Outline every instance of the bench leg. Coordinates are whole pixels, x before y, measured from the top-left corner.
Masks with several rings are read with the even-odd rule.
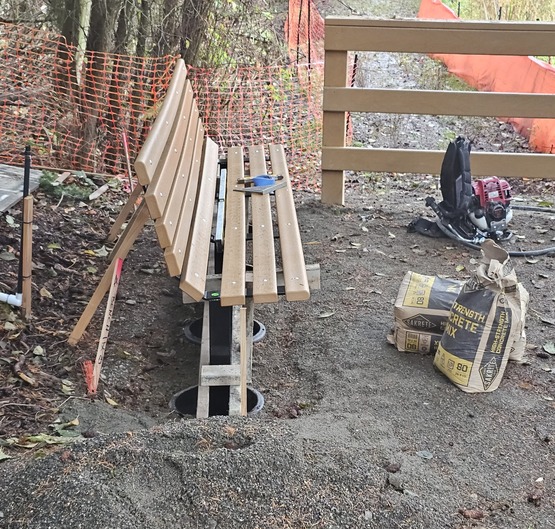
[[[215,413],[216,408],[220,410],[224,407],[221,399],[228,398],[227,415],[247,415],[247,385],[252,379],[252,368],[253,302],[245,306],[221,307],[218,303],[206,301],[204,305],[197,399],[196,418],[206,418]],[[219,402],[210,402],[212,398],[217,398]]]

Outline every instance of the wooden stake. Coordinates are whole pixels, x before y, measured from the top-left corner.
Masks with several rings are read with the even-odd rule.
[[[132,247],[134,242],[141,232],[149,216],[145,203],[141,203],[131,219],[113,251],[112,250],[113,259],[88,303],[79,320],[75,326],[68,340],[69,345],[75,345],[80,339],[106,293],[109,290],[110,282],[115,266],[116,259],[120,257],[124,260]]]
[[[33,210],[33,197],[29,195],[23,199],[23,229],[22,266],[22,307],[25,319],[29,318],[31,313],[32,291],[32,232]]]
[[[113,314],[114,307],[123,264],[123,258],[117,258],[115,264],[111,285],[108,297],[107,304],[100,336],[93,372],[93,376],[91,392],[96,393],[100,376],[100,372],[102,367],[103,361]]]
[[[247,310],[245,306],[240,307],[240,326],[241,330],[240,347],[240,411],[242,416],[247,416],[247,359],[248,355],[247,346]]]

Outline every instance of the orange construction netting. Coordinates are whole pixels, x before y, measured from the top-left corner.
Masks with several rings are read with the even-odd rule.
[[[289,7],[287,20],[285,26],[285,37],[288,45],[290,60],[294,63],[315,65],[324,63],[324,20],[312,0],[289,0]]]
[[[114,174],[125,171],[125,158],[122,135],[126,133],[131,152],[135,154],[145,135],[171,77],[175,57],[148,58],[86,53],[78,80],[69,66],[76,60],[76,50],[68,47],[60,36],[23,25],[0,24],[0,159],[4,163],[21,165],[23,148],[27,143],[32,147],[33,165]]]
[[[26,144],[32,145],[34,167],[75,170],[116,175],[127,173],[124,135],[126,136],[130,160],[134,160],[154,119],[172,74],[175,57],[137,57],[87,52],[80,60],[76,49],[67,45],[60,35],[22,25],[0,24],[0,110],[0,162],[16,165],[23,164],[23,149]],[[299,0],[300,4],[292,2],[291,18],[302,22],[302,27],[288,22],[289,36],[309,55],[303,55],[305,62],[266,67],[259,66],[230,69],[188,69],[208,133],[224,148],[239,144],[262,143],[282,143],[287,146],[292,176],[300,187],[313,188],[318,185],[323,75],[323,63],[306,63],[307,57],[323,57],[323,21],[312,4],[305,20],[307,0]],[[293,37],[298,31],[316,21],[321,36],[315,45],[307,44],[311,32]],[[76,62],[82,65],[74,74]]]
[[[524,93],[544,93],[555,94],[555,68],[549,64],[531,57],[517,56],[464,55],[435,54],[431,56],[444,62],[449,71],[461,78],[470,85],[482,91]],[[555,153],[555,119],[537,118],[506,118],[521,135],[528,138],[532,148],[540,152]],[[449,20],[458,19],[453,11],[438,0],[422,0],[418,17],[425,19],[445,19]]]

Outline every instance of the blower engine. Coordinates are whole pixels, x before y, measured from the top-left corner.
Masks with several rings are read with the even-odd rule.
[[[512,219],[513,214],[510,206],[511,194],[510,192],[511,188],[507,181],[494,177],[490,177],[472,183],[474,195],[473,200],[475,204],[475,208],[469,211],[469,216],[472,223],[481,231],[487,233],[490,238],[499,239],[503,240],[509,238],[512,234],[508,231],[507,226]]]
[[[426,205],[432,208],[438,216],[436,225],[424,219],[415,219],[408,228],[430,236],[440,236],[437,227],[444,234],[475,244],[480,244],[486,238],[497,240],[509,240],[513,235],[508,229],[508,224],[512,218],[510,186],[507,181],[492,176],[472,183],[470,169],[470,142],[460,135],[454,142],[450,142],[443,160],[440,175],[440,183],[443,200],[438,203],[431,197],[426,198]]]

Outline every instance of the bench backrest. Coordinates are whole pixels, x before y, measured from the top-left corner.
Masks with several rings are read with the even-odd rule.
[[[213,194],[216,181],[216,171],[218,160],[218,150],[215,143],[206,137],[190,81],[186,77],[186,67],[183,60],[179,59],[176,63],[174,73],[161,109],[134,164],[139,183],[146,187],[144,198],[155,227],[159,242],[162,247],[170,275],[175,276],[181,274],[189,243],[199,193]],[[211,219],[212,211],[208,211],[213,205],[211,200],[207,200],[202,202],[209,209],[202,213]]]

